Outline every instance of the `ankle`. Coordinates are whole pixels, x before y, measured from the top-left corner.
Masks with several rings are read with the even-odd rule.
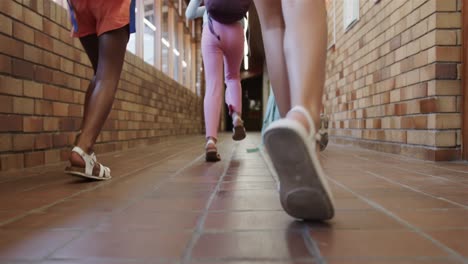
[[[213,141],[215,145],[217,143],[217,139],[213,137],[209,136],[206,138],[206,140],[207,144],[211,139],[212,143]]]
[[[243,121],[241,117],[241,115],[236,112],[233,112],[232,116],[231,114],[233,125],[236,126],[243,125]]]

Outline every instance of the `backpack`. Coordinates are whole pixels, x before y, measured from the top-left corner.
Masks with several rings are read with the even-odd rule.
[[[220,36],[214,32],[213,26],[212,19],[220,23],[225,24],[232,24],[237,22],[245,17],[252,3],[252,0],[205,0],[205,5],[209,20],[209,27],[211,32],[220,40]]]
[[[220,23],[225,24],[232,24],[240,20],[245,17],[247,13],[252,2],[252,0],[205,0],[205,6],[209,16],[210,17]]]

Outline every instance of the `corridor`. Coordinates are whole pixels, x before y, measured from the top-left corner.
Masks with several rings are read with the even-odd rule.
[[[219,144],[222,162],[211,164],[204,163],[203,136],[187,136],[144,147],[101,155],[100,159],[111,167],[114,179],[104,182],[89,182],[63,174],[64,163],[20,171],[4,172],[0,175],[0,263],[82,264],[87,263],[110,264],[145,263],[165,264],[186,263],[208,264],[223,263],[239,264],[256,263],[300,264],[307,263],[468,263],[468,163],[435,163],[345,146],[331,145],[322,154],[321,158],[333,190],[337,209],[335,218],[327,223],[295,221],[283,212],[279,203],[276,182],[259,147],[261,140],[260,134],[249,134],[246,140],[239,143],[232,142],[226,133]]]

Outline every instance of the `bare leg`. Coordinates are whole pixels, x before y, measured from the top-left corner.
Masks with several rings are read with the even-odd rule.
[[[92,92],[89,96],[83,123],[82,128],[82,133],[78,140],[77,145],[86,152],[90,153],[101,130],[111,110],[120,77],[129,35],[128,27],[124,27],[119,29],[104,33],[99,38],[99,51],[97,69],[95,79],[95,86]],[[72,165],[84,167],[84,162],[78,154],[72,153],[70,160]]]
[[[84,129],[83,128],[83,124],[86,123],[86,119],[90,98],[94,91],[95,85],[95,77],[97,70],[98,65],[99,47],[99,43],[97,35],[93,34],[80,38],[80,41],[85,50],[92,65],[94,73],[93,79],[91,80],[86,93],[85,99],[83,119],[82,121],[80,130]]]
[[[282,0],[283,14],[285,24],[284,51],[286,59],[289,79],[291,90],[291,100],[292,106],[300,105],[305,107],[310,113],[315,123],[315,127],[318,129],[320,125],[320,113],[322,106],[322,96],[325,79],[326,53],[327,38],[326,11],[325,2],[322,0]],[[308,129],[307,121],[301,113],[291,113],[288,117],[298,120]]]
[[[283,51],[282,53],[285,34],[285,25],[282,13],[281,0],[254,0],[259,16],[260,23],[261,23],[264,46],[266,54],[267,65],[268,71],[275,97],[276,102],[278,106],[281,117],[285,117],[291,106],[289,82],[285,57]],[[312,2],[316,0],[308,0]],[[302,25],[306,25],[303,22]]]

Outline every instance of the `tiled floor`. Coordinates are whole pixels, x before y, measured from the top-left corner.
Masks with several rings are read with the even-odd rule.
[[[394,264],[413,263],[468,263],[468,165],[461,163],[431,163],[380,153],[340,146],[330,146],[322,155],[322,161],[333,189],[337,208],[336,218],[326,223],[308,223],[297,221],[284,214],[279,203],[275,180],[261,153],[255,150],[260,143],[260,134],[252,134],[244,141],[235,144],[225,134],[219,148],[224,161],[214,164],[204,163],[202,136],[187,137],[143,148],[100,156],[100,160],[111,167],[114,178],[107,182],[88,182],[62,174],[63,164],[19,172],[0,174],[0,263],[82,264],[87,263],[111,264],[146,263],[165,264],[180,263],[213,264],[218,263],[247,264],[361,263]]]

